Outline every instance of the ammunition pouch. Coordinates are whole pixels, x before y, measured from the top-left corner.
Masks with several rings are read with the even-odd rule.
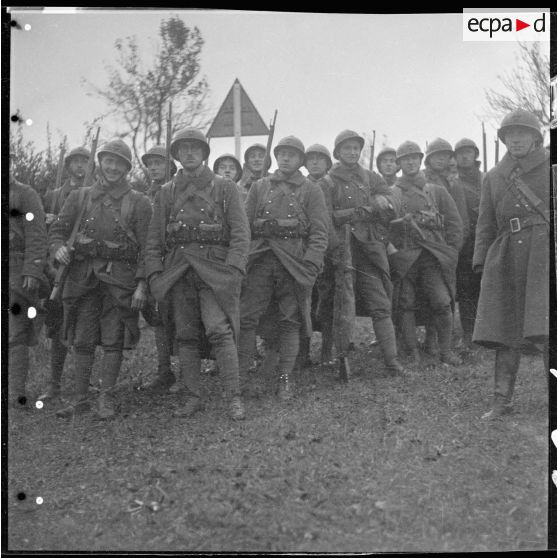
[[[308,233],[304,224],[297,219],[266,219],[256,218],[252,227],[252,234],[253,238],[281,238],[285,239],[292,238],[301,238],[306,237]]]
[[[79,241],[74,244],[74,256],[76,260],[81,260],[97,258],[116,261],[124,261],[133,264],[137,263],[139,252],[138,247],[130,243],[124,244],[116,243],[109,241],[100,241],[82,236]]]
[[[419,228],[434,231],[444,231],[444,217],[440,213],[431,211],[418,210],[413,213],[414,219]]]
[[[332,215],[335,227],[339,227],[345,224],[355,224],[359,222],[371,223],[376,221],[381,213],[372,206],[358,206],[360,207],[353,208],[334,210]]]
[[[209,224],[201,223],[197,225],[188,225],[177,221],[167,224],[167,230],[168,236],[166,241],[167,249],[170,249],[175,246],[190,243],[200,243],[212,245],[219,245],[228,246],[229,242],[224,236],[224,232],[222,224],[218,223]]]

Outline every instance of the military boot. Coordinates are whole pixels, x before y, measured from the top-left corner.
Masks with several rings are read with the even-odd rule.
[[[94,360],[94,352],[89,353],[75,352],[75,392],[67,406],[57,411],[56,416],[62,418],[67,418],[84,412],[88,410],[90,406],[88,398],[88,391],[91,372]]]
[[[241,397],[237,395],[232,397],[229,402],[229,417],[233,420],[245,420],[245,408],[243,403]]]
[[[122,353],[118,351],[105,351],[102,362],[100,388],[100,392],[97,401],[96,415],[100,419],[104,420],[114,417],[116,413],[116,404],[113,391],[116,384],[122,361]]]
[[[400,320],[400,336],[406,350],[409,355],[408,362],[411,367],[415,367],[420,365],[420,358],[419,351],[417,346],[416,327],[415,315],[413,311],[407,311],[402,313]]]
[[[60,384],[67,353],[67,347],[62,343],[58,337],[52,339],[51,345],[50,366],[50,378],[45,392],[38,397],[38,399],[45,401],[59,397],[60,393]]]
[[[310,337],[305,336],[301,335],[299,342],[299,352],[296,359],[295,368],[301,370],[308,367],[312,365],[310,357]]]
[[[279,376],[279,382],[277,394],[279,399],[282,401],[287,401],[293,398],[293,388],[289,373],[282,372]]]
[[[179,380],[186,395],[186,399],[182,407],[174,413],[174,416],[181,417],[189,417],[202,409],[200,384],[201,366],[201,360],[198,349],[185,346],[180,346],[179,351],[179,359],[181,376]]]
[[[432,317],[430,317],[425,327],[425,338],[423,347],[426,354],[433,357],[437,357],[439,355],[440,351],[436,326]]]
[[[452,327],[453,317],[451,312],[448,308],[447,312],[436,314],[435,318],[438,337],[438,341],[440,350],[440,361],[451,366],[458,366],[462,364],[462,360],[451,351]]]
[[[483,419],[497,418],[512,412],[512,398],[518,369],[520,360],[520,352],[509,348],[496,349],[495,366],[495,383],[492,409],[482,416]]]
[[[388,317],[384,318],[378,319],[374,321],[374,330],[382,351],[384,359],[386,372],[390,375],[398,375],[402,374],[404,370],[397,357],[397,348],[395,332],[392,320]]]
[[[10,406],[15,409],[27,410],[32,408],[26,394],[25,387],[28,373],[29,363],[29,349],[27,345],[20,344],[9,348],[9,361],[8,365],[9,383],[8,381]]]
[[[321,356],[321,363],[324,364],[329,365],[334,363],[333,353],[332,355],[333,340],[332,323],[328,323],[326,324],[322,324],[322,333]]]

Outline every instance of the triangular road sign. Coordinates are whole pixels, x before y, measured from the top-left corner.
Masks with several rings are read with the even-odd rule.
[[[270,130],[263,120],[238,79],[236,79],[206,134],[208,138],[215,137],[234,137],[234,88],[237,83],[240,87],[241,115],[241,136],[269,135]]]

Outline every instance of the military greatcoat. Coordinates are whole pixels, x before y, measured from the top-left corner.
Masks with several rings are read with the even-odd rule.
[[[93,185],[70,193],[57,219],[51,226],[49,232],[49,248],[52,257],[68,239],[79,213],[81,199],[87,205],[80,227],[62,296],[64,307],[64,338],[69,345],[75,344],[76,323],[81,298],[100,288],[104,294],[103,314],[116,313],[125,326],[125,349],[134,346],[139,339],[138,312],[131,309],[132,296],[140,279],[145,279],[144,256],[148,226],[151,215],[151,206],[146,196],[132,189],[128,182],[124,179],[114,185],[107,185],[101,180],[96,181]],[[106,324],[106,329],[120,328],[120,323]],[[90,340],[99,343],[100,339]]]
[[[523,158],[513,159],[508,152],[496,167],[488,172],[482,187],[473,261],[473,266],[483,266],[480,295],[474,332],[473,341],[490,348],[496,348],[504,346],[518,348],[531,342],[542,343],[549,337],[549,157],[544,149],[540,147]],[[516,175],[522,180],[541,202],[542,216],[520,191],[513,179]]]

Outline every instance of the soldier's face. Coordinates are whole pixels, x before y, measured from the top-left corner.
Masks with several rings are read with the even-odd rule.
[[[220,161],[217,168],[217,174],[223,177],[234,181],[236,177],[237,173],[237,168],[233,160],[229,158],[225,158]]]
[[[68,169],[70,174],[78,178],[84,178],[86,171],[88,162],[88,158],[84,156],[80,155],[76,155],[71,157],[68,163]]]
[[[147,159],[147,167],[151,180],[161,180],[165,178],[166,170],[166,162],[164,158],[158,157],[151,157]]]
[[[126,175],[129,169],[126,161],[119,157],[108,154],[101,157],[100,164],[101,170],[107,181],[111,184],[118,182]]]
[[[536,135],[527,128],[519,126],[513,126],[508,129],[505,132],[504,138],[506,147],[512,156],[519,158],[523,157],[529,153],[535,145]]]
[[[399,171],[399,167],[396,161],[396,156],[391,154],[387,154],[382,156],[379,161],[379,167],[380,173],[384,176],[393,176]]]
[[[197,141],[183,141],[179,143],[177,150],[179,160],[185,170],[192,171],[198,168],[203,163],[204,157],[204,153],[203,144]]]
[[[324,155],[317,153],[311,153],[307,155],[306,160],[305,166],[308,171],[310,175],[320,177],[325,175],[327,171],[328,167],[328,159]]]
[[[470,168],[475,165],[476,157],[476,150],[471,147],[464,147],[455,152],[455,156],[457,164],[457,167],[466,168]]]
[[[359,162],[360,154],[362,149],[359,141],[350,139],[344,142],[339,146],[338,151],[339,159],[344,163],[348,165],[354,165]]]
[[[451,154],[447,152],[437,152],[430,155],[428,161],[430,166],[436,171],[442,171],[447,170]]]
[[[399,163],[401,170],[404,175],[414,176],[419,172],[422,158],[419,154],[410,154],[399,159]]]
[[[278,149],[276,157],[279,170],[288,175],[294,173],[301,166],[302,162],[302,157],[300,153],[295,149],[288,147],[282,147]]]
[[[246,162],[250,170],[254,172],[259,172],[263,169],[265,157],[265,152],[260,149],[253,149],[249,151],[249,152],[246,158]]]

